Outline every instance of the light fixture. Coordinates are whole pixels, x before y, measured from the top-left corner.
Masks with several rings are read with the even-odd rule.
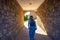
[[[29,3],[29,5],[32,5],[32,3]]]

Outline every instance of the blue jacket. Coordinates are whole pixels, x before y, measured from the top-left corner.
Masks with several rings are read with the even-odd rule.
[[[34,20],[34,26],[31,26],[30,23],[32,20],[29,20],[28,23],[29,30],[36,30],[37,29],[36,26],[36,22]]]

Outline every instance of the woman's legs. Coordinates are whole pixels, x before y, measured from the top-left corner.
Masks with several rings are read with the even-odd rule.
[[[30,40],[34,40],[34,36],[35,32],[34,30],[30,30],[29,32]]]

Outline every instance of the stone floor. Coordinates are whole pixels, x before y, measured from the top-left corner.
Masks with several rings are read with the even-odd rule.
[[[28,31],[25,31],[29,29],[23,28],[26,29],[26,30],[24,30],[20,31],[20,32],[17,38],[15,39],[18,40],[29,40],[29,35]],[[35,36],[35,40],[51,40],[47,35],[37,34],[36,32]]]
[[[29,34],[28,23],[26,22],[25,21],[24,26],[25,26],[20,32],[18,35],[18,37],[16,37],[16,40],[29,40]],[[35,35],[35,40],[51,40],[53,39],[49,39],[51,38],[47,36],[47,32],[46,34],[37,24],[37,29]]]
[[[23,28],[18,35],[18,37],[16,37],[16,40],[29,40],[29,31],[27,25],[27,23],[24,24],[26,27]],[[46,34],[40,27],[40,30],[38,26],[35,34],[35,40],[53,40],[51,38],[46,35]]]

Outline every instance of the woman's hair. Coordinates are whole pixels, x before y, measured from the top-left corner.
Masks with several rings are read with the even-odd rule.
[[[33,19],[33,15],[32,17],[31,15],[29,19]]]

